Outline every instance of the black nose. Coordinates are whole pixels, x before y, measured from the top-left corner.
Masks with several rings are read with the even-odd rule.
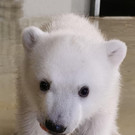
[[[61,125],[58,125],[54,123],[50,120],[46,120],[45,125],[48,130],[52,132],[58,133],[62,133],[67,129],[63,126]]]

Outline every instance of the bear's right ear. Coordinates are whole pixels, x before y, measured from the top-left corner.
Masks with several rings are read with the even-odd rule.
[[[38,28],[33,26],[31,26],[26,28],[25,28],[22,35],[22,40],[24,48],[29,51],[34,47],[39,40],[42,34],[43,36],[44,33],[46,32],[44,32]]]
[[[109,59],[113,65],[115,65],[119,66],[121,64],[125,57],[127,52],[127,48],[125,43],[119,40],[111,40],[106,42],[107,54]]]

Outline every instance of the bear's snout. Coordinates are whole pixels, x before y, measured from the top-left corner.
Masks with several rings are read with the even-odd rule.
[[[53,133],[62,134],[66,129],[67,128],[62,125],[57,125],[59,124],[52,122],[54,121],[48,120],[45,121],[45,126],[48,130],[48,131]]]

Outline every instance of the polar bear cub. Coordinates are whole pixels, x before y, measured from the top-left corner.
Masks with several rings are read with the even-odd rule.
[[[90,135],[118,135],[116,122],[120,89],[120,77],[119,68],[126,55],[126,46],[124,42],[117,40],[106,41],[100,31],[86,19],[73,14],[63,15],[53,18],[48,25],[44,26],[45,30],[44,31],[34,26],[28,27],[24,29],[22,39],[25,52],[25,55],[19,69],[20,75],[18,93],[18,134],[21,135]]]

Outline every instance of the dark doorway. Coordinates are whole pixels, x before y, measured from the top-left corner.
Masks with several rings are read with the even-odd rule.
[[[100,16],[135,16],[135,0],[101,0],[100,12]]]

